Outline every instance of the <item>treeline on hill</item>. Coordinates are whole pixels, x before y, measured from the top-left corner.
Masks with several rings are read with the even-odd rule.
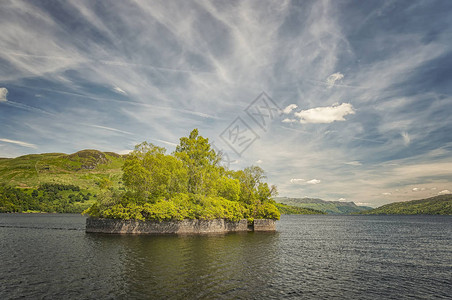
[[[79,213],[89,207],[91,203],[86,203],[84,202],[89,201],[92,196],[89,192],[85,194],[81,192],[79,186],[71,185],[48,183],[44,183],[36,189],[20,189],[4,185],[0,185],[0,212],[29,212],[74,213]]]
[[[281,214],[327,214],[327,213],[322,211],[309,208],[305,208],[301,207],[287,205],[282,203],[275,203],[276,207],[277,207]]]
[[[280,214],[272,197],[276,195],[276,186],[269,186],[265,181],[264,171],[255,165],[238,171],[232,171],[220,166],[221,156],[213,150],[207,139],[198,134],[198,130],[194,129],[188,137],[182,137],[179,144],[171,155],[166,154],[165,149],[145,142],[136,146],[134,150],[127,158],[123,166],[123,182],[125,186],[124,192],[110,187],[98,196],[96,203],[84,212],[90,216],[97,217],[123,219],[155,220],[210,219],[222,218],[230,220],[237,220],[245,218],[251,221],[256,218],[271,219],[279,219]]]
[[[418,214],[435,215],[452,215],[452,194],[447,194],[445,195],[441,195],[425,199],[402,202],[391,203],[368,211],[361,212],[361,214],[367,214],[390,215],[394,214],[403,215],[414,215]]]

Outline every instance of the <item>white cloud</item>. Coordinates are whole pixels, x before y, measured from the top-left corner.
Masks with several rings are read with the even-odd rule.
[[[412,191],[416,192],[420,190],[419,188],[415,187],[416,188],[412,188]]]
[[[347,200],[345,199],[347,198],[339,198],[338,201],[342,201],[342,202]]]
[[[11,144],[15,144],[19,145],[23,147],[33,148],[35,149],[37,148],[36,145],[29,143],[15,140],[5,139],[0,138],[0,142],[11,143]]]
[[[392,195],[392,193],[388,192],[383,192],[382,195],[387,196]]]
[[[447,190],[443,190],[438,193],[438,195],[451,194],[451,192],[450,191],[446,189]]]
[[[281,121],[284,123],[290,123],[299,122],[295,119],[292,119],[286,118],[285,119]]]
[[[317,179],[308,180],[308,181],[304,179],[294,179],[296,178],[292,179],[289,181],[293,184],[306,184],[315,185],[320,183],[322,181]]]
[[[332,88],[330,87],[334,86],[335,82],[342,79],[344,76],[344,75],[338,72],[333,74],[332,74],[327,78],[326,82],[329,88]]]
[[[411,139],[410,135],[406,132],[402,132],[401,135],[402,135],[405,146],[408,146],[410,144],[411,140]]]
[[[327,107],[319,107],[301,111],[294,114],[296,117],[300,118],[300,123],[304,124],[311,123],[319,124],[320,123],[331,123],[335,121],[345,121],[344,116],[351,114],[355,114],[355,111],[353,107],[350,103],[344,103],[340,105],[335,105]]]
[[[7,97],[8,91],[7,89],[2,87],[1,89],[0,87],[0,102],[5,102],[7,101]]]
[[[345,164],[354,166],[358,166],[362,165],[362,163],[358,161],[349,161],[351,162],[346,162]]]
[[[308,181],[305,183],[315,185],[320,183],[322,181],[317,179],[313,179]]]
[[[127,95],[127,93],[122,89],[116,86],[113,88],[113,90],[114,92],[119,93],[125,95]]]
[[[263,162],[263,161],[259,159],[260,160],[258,160],[254,163],[258,164],[262,164]]]
[[[285,114],[289,114],[290,113],[299,106],[295,105],[297,104],[291,104],[289,105],[285,108],[284,108],[282,112]]]
[[[294,184],[298,183],[302,183],[306,181],[305,179],[301,179],[293,178],[294,179],[290,179],[291,184],[292,183],[296,183]]]

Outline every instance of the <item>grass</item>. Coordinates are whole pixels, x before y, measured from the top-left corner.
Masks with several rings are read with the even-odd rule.
[[[107,178],[113,183],[113,187],[118,188],[122,185],[121,179],[122,175],[121,168],[124,162],[125,157],[115,153],[107,152],[106,153],[95,150],[84,150],[73,154],[55,153],[35,154],[27,155],[15,158],[4,158],[0,159],[0,182],[11,186],[26,189],[36,189],[41,183],[50,183],[71,184],[79,186],[83,190],[88,191],[94,194],[99,192],[99,188],[98,184],[102,179]]]

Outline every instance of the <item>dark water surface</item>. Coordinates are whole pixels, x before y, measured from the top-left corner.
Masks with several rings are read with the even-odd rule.
[[[159,299],[266,299],[270,298],[317,299],[452,299],[452,216],[283,216],[276,233],[250,233],[209,236],[136,236],[89,234],[84,233],[85,217],[77,215],[42,215],[0,214],[0,299],[110,299],[114,298]]]

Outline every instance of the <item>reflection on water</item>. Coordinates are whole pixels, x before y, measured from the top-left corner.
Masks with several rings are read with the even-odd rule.
[[[168,236],[151,237],[147,236],[131,236],[121,237],[121,262],[123,266],[123,277],[127,294],[138,298],[142,295],[157,295],[170,298],[217,297],[222,295],[228,298],[240,291],[252,290],[263,288],[271,279],[273,271],[277,268],[277,234],[267,234],[259,235],[252,233],[244,233],[242,234],[230,234],[221,236],[184,236],[180,237]]]
[[[278,224],[278,233],[242,233],[206,236],[144,236],[85,234],[84,229],[84,217],[76,215],[12,215],[0,214],[0,299],[23,297],[32,298],[138,298],[180,299],[235,298],[249,299],[272,298],[358,298],[363,299],[388,298],[447,298],[451,294],[452,262],[452,218],[437,216],[284,216]]]

